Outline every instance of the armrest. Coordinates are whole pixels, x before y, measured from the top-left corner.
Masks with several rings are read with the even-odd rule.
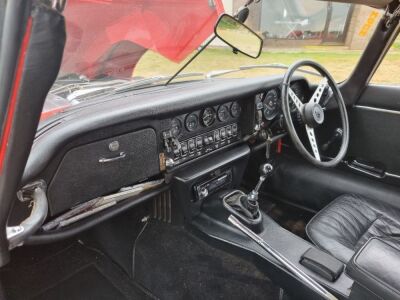
[[[346,268],[346,272],[360,285],[376,295],[385,299],[400,299],[400,251],[385,240],[378,238],[371,238],[352,258]],[[400,240],[395,242],[400,244]]]
[[[334,282],[340,276],[343,271],[344,267],[343,263],[338,260],[332,256],[316,248],[309,248],[302,256],[300,262],[303,265],[307,268],[318,274],[322,277],[331,282]]]

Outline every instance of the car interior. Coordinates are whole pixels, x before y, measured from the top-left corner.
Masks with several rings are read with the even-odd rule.
[[[399,33],[399,1],[364,0],[356,2],[386,10],[353,72],[347,80],[337,83],[324,66],[314,61],[304,59],[290,66],[284,75],[249,78],[213,78],[181,84],[171,84],[130,91],[106,97],[95,104],[80,105],[38,124],[40,108],[59,68],[65,33],[61,14],[43,5],[34,6],[32,36],[44,37],[29,46],[26,56],[31,73],[21,78],[21,98],[30,98],[31,104],[17,102],[16,129],[17,142],[11,142],[5,166],[10,172],[13,182],[1,177],[0,187],[11,197],[0,218],[7,228],[1,240],[1,262],[0,279],[5,299],[400,299],[400,141],[397,129],[400,125],[400,87],[371,85],[369,81]],[[26,15],[26,8],[18,1],[6,9],[2,18],[18,23],[16,16]],[[320,76],[318,83],[310,82],[301,70],[307,67]],[[4,50],[0,55],[16,55]],[[43,47],[47,47],[50,53],[43,53]]]

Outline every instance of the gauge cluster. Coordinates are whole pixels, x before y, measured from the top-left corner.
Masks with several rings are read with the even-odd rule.
[[[206,107],[200,110],[177,116],[171,119],[165,120],[162,130],[162,136],[163,144],[167,160],[171,166],[176,166],[185,162],[191,159],[196,158],[234,143],[240,140],[241,136],[241,131],[239,125],[239,119],[241,115],[242,108],[239,102],[234,101],[219,105]]]
[[[281,99],[281,90],[278,86],[267,90],[263,93],[257,94],[255,100],[258,107],[262,107],[262,111],[263,119],[267,121],[271,121],[276,119],[282,116]],[[308,82],[300,80],[292,83],[291,87],[294,92],[304,104],[309,93]],[[296,113],[296,108],[293,102],[289,99],[292,113]]]
[[[230,102],[220,105],[207,107],[203,109],[176,117],[171,120],[171,132],[174,137],[179,137],[185,135],[205,129],[238,119],[241,113],[241,107],[239,102],[233,101],[235,102]]]

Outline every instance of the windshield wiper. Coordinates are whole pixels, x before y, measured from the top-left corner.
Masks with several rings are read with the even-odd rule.
[[[167,76],[154,76],[156,77],[145,78],[140,80],[128,82],[122,85],[115,88],[114,92],[117,93],[125,92],[131,90],[135,89],[138,87],[148,86],[151,85],[164,82],[170,79],[172,77],[169,75]],[[204,79],[206,76],[206,74],[199,72],[187,72],[189,73],[184,73],[180,74],[174,78],[187,78],[191,77],[202,76]]]
[[[286,70],[290,67],[286,65],[278,63],[274,63],[270,64],[262,64],[248,65],[240,66],[239,68],[235,69],[220,70],[208,72],[206,76],[208,78],[212,78],[222,76],[226,74],[238,72],[248,70],[261,68],[276,69],[284,69]],[[321,77],[319,73],[311,71],[300,69],[298,69],[297,72],[305,73],[306,74],[313,75]]]

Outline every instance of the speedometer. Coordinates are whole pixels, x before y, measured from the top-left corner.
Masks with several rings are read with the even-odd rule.
[[[216,117],[216,113],[214,109],[215,108],[209,107],[203,110],[201,117],[203,125],[207,127],[211,126],[215,121]]]
[[[279,99],[278,92],[274,89],[268,91],[263,101],[263,110],[264,118],[267,120],[272,120],[279,112]]]

